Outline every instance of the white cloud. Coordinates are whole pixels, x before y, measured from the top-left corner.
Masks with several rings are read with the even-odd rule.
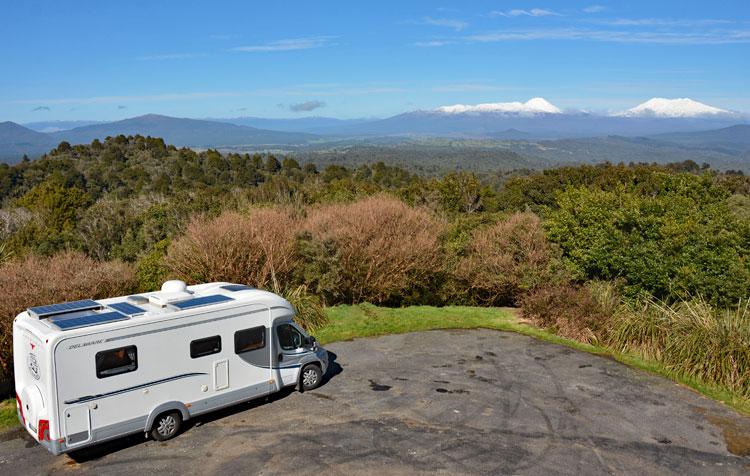
[[[211,34],[210,36],[209,34],[209,39],[218,40],[228,40],[237,39],[241,38],[241,35],[235,34]]]
[[[320,101],[314,100],[312,101],[308,101],[300,103],[292,104],[289,107],[290,110],[294,112],[307,112],[312,111],[319,108],[325,107],[327,103]]]
[[[178,54],[162,54],[143,56],[135,58],[136,60],[141,61],[156,61],[167,60],[186,59],[190,59],[205,56],[204,54],[176,53]]]
[[[535,17],[558,16],[562,15],[554,11],[547,9],[537,8],[533,8],[529,10],[517,9],[513,9],[506,11],[493,11],[489,13],[489,16],[496,17],[500,16],[505,17],[513,17],[528,16]]]
[[[148,102],[175,101],[195,99],[206,99],[238,95],[238,93],[226,92],[193,92],[189,93],[169,93],[153,95],[138,95],[100,96],[69,98],[39,99],[25,99],[10,101],[14,104],[34,104],[42,102],[50,104],[103,104],[133,102]]]
[[[501,86],[486,83],[474,82],[464,82],[462,83],[443,84],[430,88],[434,92],[444,93],[465,92],[495,92],[500,91],[521,90],[525,88]]]
[[[469,23],[459,20],[453,19],[441,18],[423,17],[420,23],[427,25],[437,26],[450,28],[456,31],[460,31],[468,27]]]
[[[696,27],[718,25],[726,25],[734,23],[733,21],[720,19],[673,19],[651,18],[627,19],[629,18],[619,18],[617,19],[605,19],[589,20],[590,23],[612,26],[623,26],[627,27],[648,26],[671,27]]]
[[[287,51],[311,49],[325,47],[334,45],[333,40],[337,37],[331,36],[317,36],[313,37],[309,37],[285,39],[275,41],[264,44],[257,45],[241,46],[232,48],[228,51],[247,52],[268,52]]]
[[[414,46],[423,47],[438,47],[457,43],[453,40],[430,40],[428,41],[422,41],[413,43]]]
[[[631,31],[599,30],[570,28],[572,29],[546,29],[503,31],[478,35],[467,36],[463,39],[469,42],[480,42],[484,43],[512,41],[553,40],[576,40],[619,43],[669,44],[677,45],[698,44],[709,45],[750,43],[750,30],[715,30],[704,32]]]
[[[162,102],[211,99],[226,97],[281,96],[291,97],[300,96],[348,96],[401,93],[408,92],[406,88],[385,84],[372,83],[356,84],[324,83],[316,83],[314,84],[303,84],[274,88],[268,88],[240,91],[230,91],[171,93],[148,95],[121,95],[57,98],[47,99],[19,99],[8,101],[7,104],[17,104],[34,105],[43,104],[56,105],[79,104],[111,104],[124,105],[129,103],[148,102]]]
[[[606,10],[607,8],[601,5],[598,5],[594,4],[596,5],[591,5],[586,7],[582,9],[583,12],[588,13],[596,13],[601,12]]]

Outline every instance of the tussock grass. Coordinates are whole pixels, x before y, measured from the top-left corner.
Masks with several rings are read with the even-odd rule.
[[[607,340],[608,345],[621,352],[634,352],[661,363],[671,372],[701,381],[720,385],[744,397],[750,397],[750,300],[741,301],[736,307],[723,310],[716,309],[699,297],[694,300],[671,305],[655,300],[648,300],[639,305],[625,306],[616,314]]]
[[[309,293],[306,286],[302,285],[297,287],[286,289],[280,294],[292,304],[297,312],[294,320],[302,326],[307,332],[313,332],[328,323],[328,317],[325,311],[322,300],[316,295]]]

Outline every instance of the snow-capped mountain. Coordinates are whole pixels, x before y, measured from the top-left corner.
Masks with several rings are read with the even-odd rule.
[[[653,98],[641,104],[616,115],[627,117],[645,117],[668,118],[691,118],[733,114],[732,112],[696,101],[689,98],[678,98],[674,99],[660,98]]]
[[[476,113],[498,113],[521,114],[561,114],[561,110],[543,98],[537,97],[531,99],[524,103],[520,102],[507,102],[485,103],[474,105],[469,105],[459,104],[439,107],[434,110],[437,112],[451,114]]]

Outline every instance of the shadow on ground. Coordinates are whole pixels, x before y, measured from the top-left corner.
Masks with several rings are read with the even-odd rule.
[[[270,395],[235,404],[231,406],[194,417],[184,423],[180,433],[183,434],[191,431],[207,423],[234,416],[249,410],[284,399],[295,391],[296,387],[290,385]],[[150,438],[142,433],[137,433],[71,452],[67,454],[72,460],[79,464],[99,459],[116,452],[145,443]],[[344,370],[336,361],[338,355],[328,351],[329,365],[319,388],[323,387]],[[31,446],[36,445],[35,441],[29,436]]]

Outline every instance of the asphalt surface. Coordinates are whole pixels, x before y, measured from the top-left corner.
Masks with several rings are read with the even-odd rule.
[[[750,419],[669,381],[606,359],[515,334],[484,330],[467,331],[434,331],[336,343],[328,347],[336,357],[326,384],[312,392],[285,391],[272,398],[246,403],[193,420],[186,430],[174,439],[160,444],[137,435],[64,456],[54,457],[19,430],[0,435],[0,474],[66,473],[121,475],[144,474],[404,474],[427,473],[472,474],[750,474]]]

